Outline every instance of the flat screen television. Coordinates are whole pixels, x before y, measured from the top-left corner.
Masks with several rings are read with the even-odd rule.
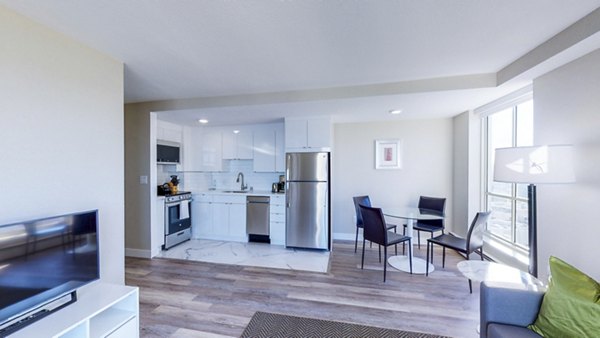
[[[0,337],[10,333],[56,310],[76,301],[76,289],[99,278],[98,215],[98,210],[87,211],[3,225],[0,225]]]

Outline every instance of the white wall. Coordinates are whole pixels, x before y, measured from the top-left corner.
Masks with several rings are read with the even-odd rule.
[[[596,279],[600,281],[600,265],[597,260],[600,255],[598,241],[600,237],[600,222],[598,218],[598,207],[600,198],[600,49],[589,54],[535,80],[533,84],[533,90],[535,110],[534,135],[536,144],[573,144],[575,148],[575,167],[577,183],[566,185],[539,185],[537,189],[538,203],[538,258],[539,273],[542,278],[546,277],[549,256],[554,255],[581,269]]]
[[[106,281],[124,283],[123,135],[123,64],[33,22],[0,6],[0,99],[0,117],[2,124],[0,135],[0,174],[5,187],[0,206],[0,224],[99,208],[101,278]]]
[[[419,195],[447,197],[446,211],[447,217],[446,227],[452,229],[452,184],[453,126],[452,119],[409,120],[397,122],[338,124],[334,125],[334,154],[332,158],[332,218],[334,238],[354,239],[355,229],[353,196],[369,194],[374,206],[417,206]],[[402,170],[375,170],[374,152],[376,139],[396,139],[403,140]],[[403,224],[400,220],[396,224]]]
[[[481,185],[481,154],[480,137],[481,122],[480,118],[471,111],[467,111],[454,117],[453,120],[453,153],[453,216],[453,231],[461,236],[466,236],[471,222],[477,212],[482,210],[481,205],[480,193]]]

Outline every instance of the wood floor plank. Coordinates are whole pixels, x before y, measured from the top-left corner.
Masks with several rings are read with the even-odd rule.
[[[326,273],[309,272],[206,263],[180,260],[126,258],[126,284],[140,286],[140,324],[142,337],[238,337],[256,310],[261,311],[350,322],[387,328],[461,337],[478,337],[475,329],[479,321],[479,287],[474,283],[474,294],[469,294],[467,281],[458,271],[455,264],[464,258],[453,252],[447,251],[445,268],[441,268],[441,250],[434,250],[436,269],[429,277],[399,272],[388,266],[388,281],[382,282],[383,266],[378,260],[377,247],[365,249],[365,269],[360,269],[361,252],[354,254],[354,241],[335,241],[331,255],[330,270]],[[420,250],[415,247],[415,256],[425,257],[425,247]]]

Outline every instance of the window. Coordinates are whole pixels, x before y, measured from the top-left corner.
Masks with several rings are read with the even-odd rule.
[[[523,184],[493,182],[494,152],[495,148],[523,146],[533,146],[533,100],[529,100],[519,103],[491,114],[484,118],[484,125],[486,145],[484,158],[485,162],[485,173],[484,194],[487,210],[493,211],[487,225],[487,230],[491,235],[520,247],[527,248],[528,244],[528,208],[527,185]]]

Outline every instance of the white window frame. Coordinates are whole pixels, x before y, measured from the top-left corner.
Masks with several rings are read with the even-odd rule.
[[[516,108],[518,105],[528,101],[533,100],[532,86],[530,85],[521,89],[483,106],[473,111],[480,116],[481,120],[482,139],[481,156],[482,173],[481,178],[481,196],[482,204],[488,211],[488,196],[494,196],[509,199],[511,203],[511,231],[510,240],[487,231],[488,236],[492,239],[502,242],[514,248],[527,251],[529,247],[521,245],[516,242],[516,202],[527,202],[527,198],[517,197],[517,188],[515,183],[511,183],[511,194],[510,196],[489,192],[488,187],[489,164],[488,159],[489,142],[488,135],[488,121],[487,117],[512,107],[513,121],[513,138],[512,142],[513,146],[516,144]]]

